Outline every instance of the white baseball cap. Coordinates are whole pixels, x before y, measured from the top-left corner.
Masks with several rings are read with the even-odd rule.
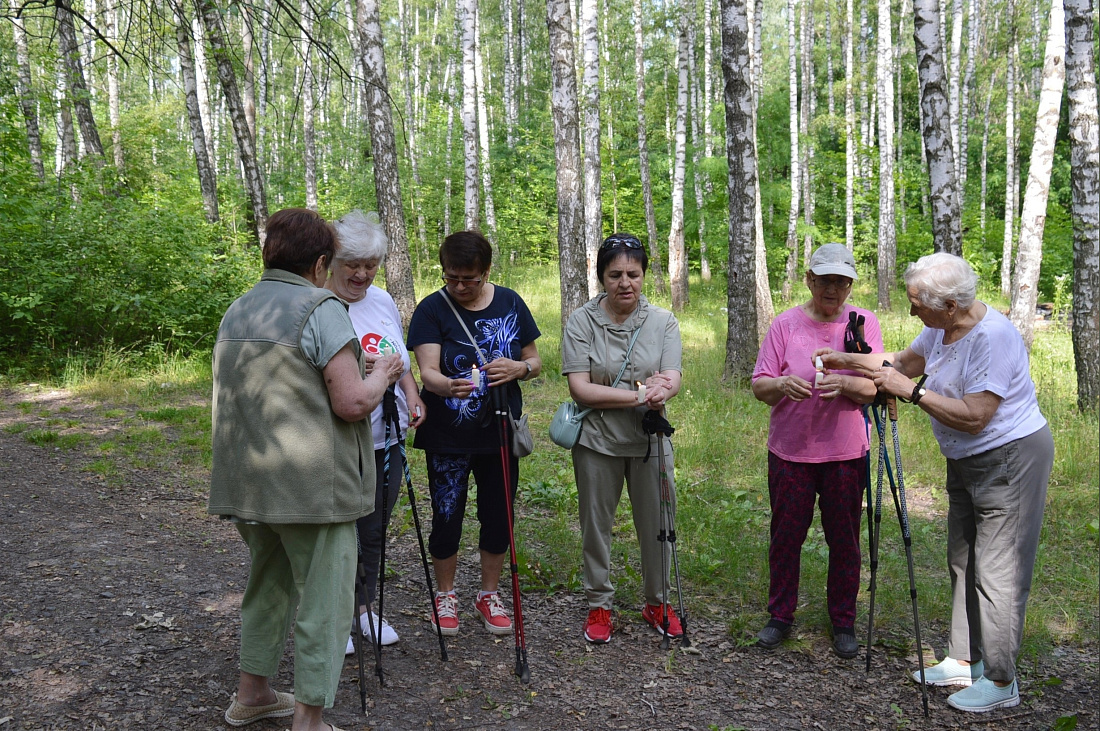
[[[810,271],[819,276],[833,274],[848,277],[854,280],[858,279],[853,255],[844,245],[837,243],[829,243],[823,245],[813,252],[809,264]]]

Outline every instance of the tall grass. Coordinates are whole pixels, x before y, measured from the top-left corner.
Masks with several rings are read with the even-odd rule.
[[[769,408],[754,399],[745,384],[722,383],[726,322],[724,281],[692,282],[690,306],[679,317],[684,348],[683,391],[667,408],[675,433],[678,547],[688,609],[725,620],[735,641],[747,641],[766,617],[768,582],[767,553],[770,515],[766,479],[766,448]],[[1070,337],[1062,327],[1039,329],[1030,361],[1042,409],[1055,435],[1056,455],[1025,635],[1025,653],[1037,654],[1052,644],[1094,640],[1098,630],[1098,494],[1100,454],[1097,419],[1078,414]],[[551,443],[546,435],[553,410],[569,394],[560,370],[560,298],[556,268],[507,266],[496,268],[493,279],[522,293],[543,333],[537,344],[544,363],[542,375],[523,386],[525,406],[536,437],[536,453],[522,461],[517,533],[525,588],[530,591],[580,590],[581,561],[576,492],[569,454]],[[162,421],[181,433],[179,451],[208,440],[209,407],[178,407],[208,397],[210,389],[209,351],[175,355],[156,347],[141,351],[106,348],[97,357],[75,356],[66,363],[59,383],[94,399],[138,406],[145,421]],[[919,601],[927,636],[934,645],[945,637],[949,615],[943,459],[922,411],[901,405],[899,422]],[[912,631],[906,560],[888,486],[882,518],[882,546],[876,616],[876,635],[904,646]],[[798,622],[809,631],[827,632],[826,592],[827,548],[816,518],[802,553],[802,576]],[[619,608],[636,609],[641,603],[638,553],[627,498],[623,499],[614,533],[613,570]],[[898,291],[892,311],[879,313],[887,350],[903,349],[920,330],[920,322],[908,316],[904,293]],[[866,277],[854,290],[853,303],[874,307],[872,284]],[[422,458],[410,450],[416,485],[424,486]],[[645,294],[658,305],[669,307],[668,297],[657,294],[649,280]],[[857,627],[865,626],[867,598],[861,589]],[[411,522],[399,508],[394,530],[407,530]],[[418,282],[417,292],[426,293],[438,286],[436,278]],[[869,576],[865,557],[863,588]],[[988,292],[992,305],[1004,307]]]

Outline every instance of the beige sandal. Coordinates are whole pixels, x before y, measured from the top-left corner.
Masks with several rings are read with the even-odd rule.
[[[285,717],[293,715],[295,706],[294,695],[290,693],[276,692],[277,699],[275,703],[262,706],[246,706],[237,702],[236,694],[232,697],[231,704],[225,713],[225,720],[230,726],[239,727],[264,719]]]

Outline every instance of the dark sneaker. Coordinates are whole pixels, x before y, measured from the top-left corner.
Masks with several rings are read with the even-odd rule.
[[[671,605],[652,605],[646,604],[642,611],[642,618],[659,633],[674,638],[680,638],[683,634],[682,626]],[[664,612],[667,608],[668,616],[668,624],[667,633],[664,627],[665,620]]]
[[[497,635],[508,634],[512,632],[512,622],[498,593],[492,592],[475,601],[475,609],[480,616],[486,629],[492,634]]]
[[[834,632],[833,645],[833,649],[836,655],[845,659],[850,659],[857,656],[859,649],[859,645],[854,633],[846,632]]]
[[[612,627],[611,616],[609,610],[602,608],[596,608],[590,610],[584,626],[584,636],[587,641],[598,644],[605,644],[609,642],[612,634]]]
[[[757,634],[757,645],[762,648],[771,650],[777,648],[790,633],[792,625],[781,622],[773,619]]]
[[[459,628],[457,596],[453,593],[443,593],[437,592],[435,596],[435,602],[439,620],[439,627],[442,634],[446,636],[453,636],[458,634]],[[435,624],[435,615],[430,613],[429,618],[432,624]]]

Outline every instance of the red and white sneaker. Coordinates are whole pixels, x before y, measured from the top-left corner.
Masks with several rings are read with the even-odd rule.
[[[486,629],[492,634],[497,635],[508,634],[512,632],[512,622],[498,592],[490,592],[482,595],[475,603],[474,607],[480,616]]]
[[[584,636],[587,641],[597,644],[605,644],[610,641],[612,632],[612,625],[610,611],[603,608],[596,608],[590,610],[584,626]]]
[[[646,604],[642,611],[642,618],[660,634],[669,636],[671,638],[680,638],[683,634],[682,626],[671,605],[652,605]],[[668,626],[667,633],[664,627],[664,616],[663,609],[667,608],[668,616]]]
[[[458,609],[458,601],[454,592],[447,593],[437,592],[435,596],[436,611],[438,615],[440,632],[447,637],[457,635],[459,630]],[[436,622],[435,615],[431,614],[429,619],[434,626]]]

